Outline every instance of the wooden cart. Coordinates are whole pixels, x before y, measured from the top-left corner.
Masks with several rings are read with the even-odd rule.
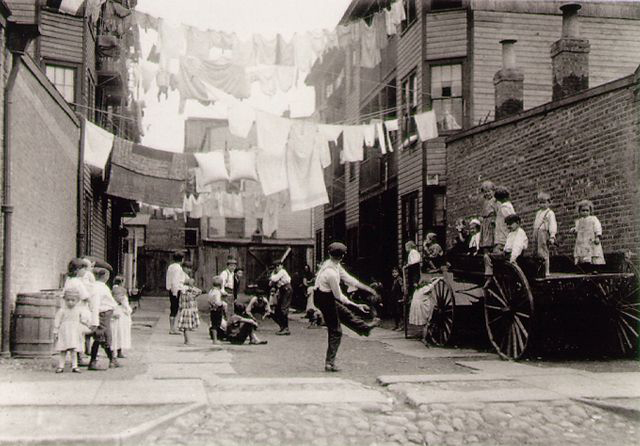
[[[516,265],[506,261],[494,261],[494,274],[488,280],[484,273],[484,264],[482,256],[455,256],[448,259],[449,266],[442,271],[440,280],[431,292],[436,302],[429,328],[428,340],[437,346],[447,345],[456,329],[456,312],[461,306],[481,304],[488,338],[498,354],[504,359],[517,359],[531,351],[534,346],[543,350],[562,343],[567,339],[598,343],[593,346],[606,345],[609,350],[625,356],[637,351],[640,329],[640,292],[638,268],[622,252],[605,256],[608,263],[590,272],[583,271],[567,257],[551,257],[552,273],[545,278],[541,259],[522,257]]]

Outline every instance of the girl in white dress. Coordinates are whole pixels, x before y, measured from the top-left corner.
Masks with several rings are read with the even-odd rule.
[[[118,358],[126,358],[122,350],[131,349],[131,341],[132,309],[129,304],[127,292],[124,286],[124,278],[118,275],[114,280],[114,284],[112,290],[113,296],[118,305],[120,316],[119,318],[112,320],[112,350],[116,353]]]
[[[83,349],[81,336],[90,323],[90,313],[78,304],[80,297],[78,291],[70,289],[64,292],[64,304],[57,312],[54,319],[54,346],[56,351],[59,352],[59,362],[55,373],[62,373],[66,362],[67,356],[71,355],[72,372],[79,374],[77,353]]]
[[[577,209],[579,217],[571,231],[576,234],[576,240],[574,250],[575,265],[590,265],[600,265],[605,264],[603,250],[600,239],[602,235],[602,227],[600,222],[596,216],[592,215],[594,207],[593,203],[588,200],[582,200],[577,205]]]

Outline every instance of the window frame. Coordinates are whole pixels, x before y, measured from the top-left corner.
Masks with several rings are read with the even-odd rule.
[[[403,35],[411,28],[413,24],[417,22],[418,15],[417,10],[417,0],[404,0],[404,7],[406,19],[401,23],[401,35]]]
[[[78,99],[81,95],[79,77],[78,73],[79,73],[81,67],[77,64],[57,60],[45,59],[43,61],[44,69],[44,73],[47,78],[66,102],[72,106],[79,101]],[[72,79],[73,83],[72,89],[73,93],[73,101],[68,101],[63,92],[59,89],[54,80],[52,80],[47,72],[49,67],[58,68],[65,70],[71,70],[73,73]]]
[[[400,141],[403,146],[409,146],[417,140],[417,128],[414,120],[412,119],[418,111],[418,106],[419,102],[418,97],[419,91],[417,75],[417,66],[402,79],[400,84],[401,90],[400,95],[401,95],[399,119],[399,137]],[[407,102],[407,96],[411,96],[411,102]],[[410,87],[413,82],[413,89]]]
[[[442,129],[438,124],[438,130],[439,134],[449,135],[461,131],[467,127],[467,119],[465,111],[467,105],[469,93],[467,90],[466,74],[466,57],[459,57],[446,59],[431,60],[426,63],[426,73],[428,77],[428,81],[423,83],[428,91],[429,102],[431,110],[435,110],[434,102],[444,98],[448,98],[455,99],[460,98],[461,102],[461,115],[458,123],[460,127],[456,129]],[[441,96],[434,99],[433,90],[433,67],[453,66],[460,65],[460,96]]]
[[[446,240],[447,212],[446,185],[424,185],[423,202],[423,237],[428,232],[434,232],[437,236],[439,242],[443,247]],[[434,224],[435,212],[435,197],[442,197],[443,202],[442,217],[441,224]]]
[[[401,237],[403,250],[405,245],[409,241],[414,241],[417,245],[419,233],[418,203],[419,195],[418,191],[412,191],[401,196],[401,226],[402,230]]]

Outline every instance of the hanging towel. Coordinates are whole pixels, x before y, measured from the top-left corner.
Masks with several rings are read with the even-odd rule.
[[[232,57],[235,63],[239,65],[244,67],[248,67],[256,65],[255,59],[254,44],[253,39],[247,40],[242,40],[234,35],[234,38],[232,46]]]
[[[183,198],[187,176],[186,158],[184,154],[157,150],[133,143],[115,136],[108,172],[108,181],[107,194],[114,196],[169,208],[181,208],[183,204]]]
[[[187,26],[185,31],[186,45],[186,55],[189,56],[201,59],[209,59],[209,53],[212,46],[211,37],[209,31],[203,31],[191,26]]]
[[[100,169],[104,171],[105,167],[113,146],[115,136],[109,132],[94,124],[87,120],[85,120],[84,147],[84,162],[89,165]]]
[[[383,124],[381,122],[375,124],[376,131],[376,135],[380,145],[381,152],[383,155],[387,153],[387,142],[386,133],[384,130]]]
[[[256,164],[256,154],[255,150],[229,150],[229,169],[230,181],[247,180],[257,181]]]
[[[225,165],[224,152],[220,150],[203,153],[194,153],[194,157],[196,158],[199,168],[200,180],[200,184],[205,185],[218,181],[228,181],[229,177]]]
[[[389,131],[398,131],[399,129],[399,123],[398,119],[392,119],[394,120],[390,120],[384,121],[385,126],[388,132]]]
[[[354,162],[363,160],[364,129],[365,126],[359,125],[355,125],[351,126],[344,126],[343,135],[343,158],[344,162]]]
[[[291,211],[299,211],[312,208],[329,202],[324,179],[324,174],[320,159],[322,147],[326,142],[320,134],[316,125],[309,123],[294,123],[291,129],[287,151],[287,166]]]
[[[259,34],[254,34],[253,39],[256,62],[256,64],[273,65],[276,63],[277,49],[277,37],[269,39]]]
[[[257,141],[259,149],[272,156],[277,157],[284,158],[286,145],[288,138],[291,125],[291,120],[261,111],[256,111],[256,118]]]
[[[364,141],[366,146],[369,147],[373,147],[375,144],[375,138],[376,132],[375,125],[373,124],[368,124],[370,125],[365,125],[363,126],[364,132]]]
[[[236,101],[228,108],[228,117],[229,131],[234,135],[243,138],[247,138],[255,120],[256,116],[255,109],[243,101]]]
[[[265,236],[269,237],[273,236],[274,232],[279,228],[279,215],[283,205],[283,199],[281,194],[275,194],[266,198],[265,210],[263,216],[263,232]]]
[[[426,112],[414,115],[414,119],[417,127],[417,131],[420,141],[425,141],[429,139],[436,138],[438,137],[438,133],[436,117],[435,112],[432,110]]]
[[[262,150],[258,150],[256,162],[259,181],[261,185],[264,195],[270,195],[287,189],[288,185],[285,152],[283,151],[281,155],[277,156],[272,155]]]
[[[192,58],[181,58],[180,67],[177,76],[175,77],[176,85],[180,98],[179,105],[179,113],[182,115],[187,99],[197,100],[204,105],[209,105],[212,99],[209,94],[209,89],[203,83],[198,75],[194,73],[200,65],[199,60]]]
[[[276,64],[286,66],[295,66],[295,58],[294,47],[293,42],[287,42],[281,34],[278,34],[277,37]]]

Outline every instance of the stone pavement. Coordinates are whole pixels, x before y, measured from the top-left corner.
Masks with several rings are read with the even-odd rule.
[[[136,343],[134,374],[127,374],[120,369],[72,376],[37,372],[37,380],[21,379],[14,375],[0,384],[0,443],[63,444],[233,445],[248,444],[287,445],[416,445],[615,444],[636,444],[640,421],[637,410],[640,399],[639,373],[592,373],[571,368],[547,367],[495,360],[495,355],[454,349],[423,348],[418,342],[404,340],[400,334],[379,328],[370,338],[353,337],[346,340],[345,351],[356,353],[358,349],[380,351],[380,344],[393,353],[434,363],[450,357],[452,373],[381,375],[374,385],[350,378],[348,372],[329,375],[318,370],[309,376],[267,376],[238,371],[239,360],[246,367],[246,358],[264,359],[265,352],[280,352],[280,360],[288,363],[303,360],[297,350],[281,349],[308,338],[314,340],[314,350],[326,342],[324,330],[302,330],[297,316],[292,317],[292,332],[300,337],[272,337],[272,327],[265,323],[258,334],[269,339],[269,346],[211,345],[204,327],[193,335],[196,346],[184,346],[182,336],[169,335],[165,300],[144,299],[143,308],[133,319],[139,333],[145,333],[145,342]]]

